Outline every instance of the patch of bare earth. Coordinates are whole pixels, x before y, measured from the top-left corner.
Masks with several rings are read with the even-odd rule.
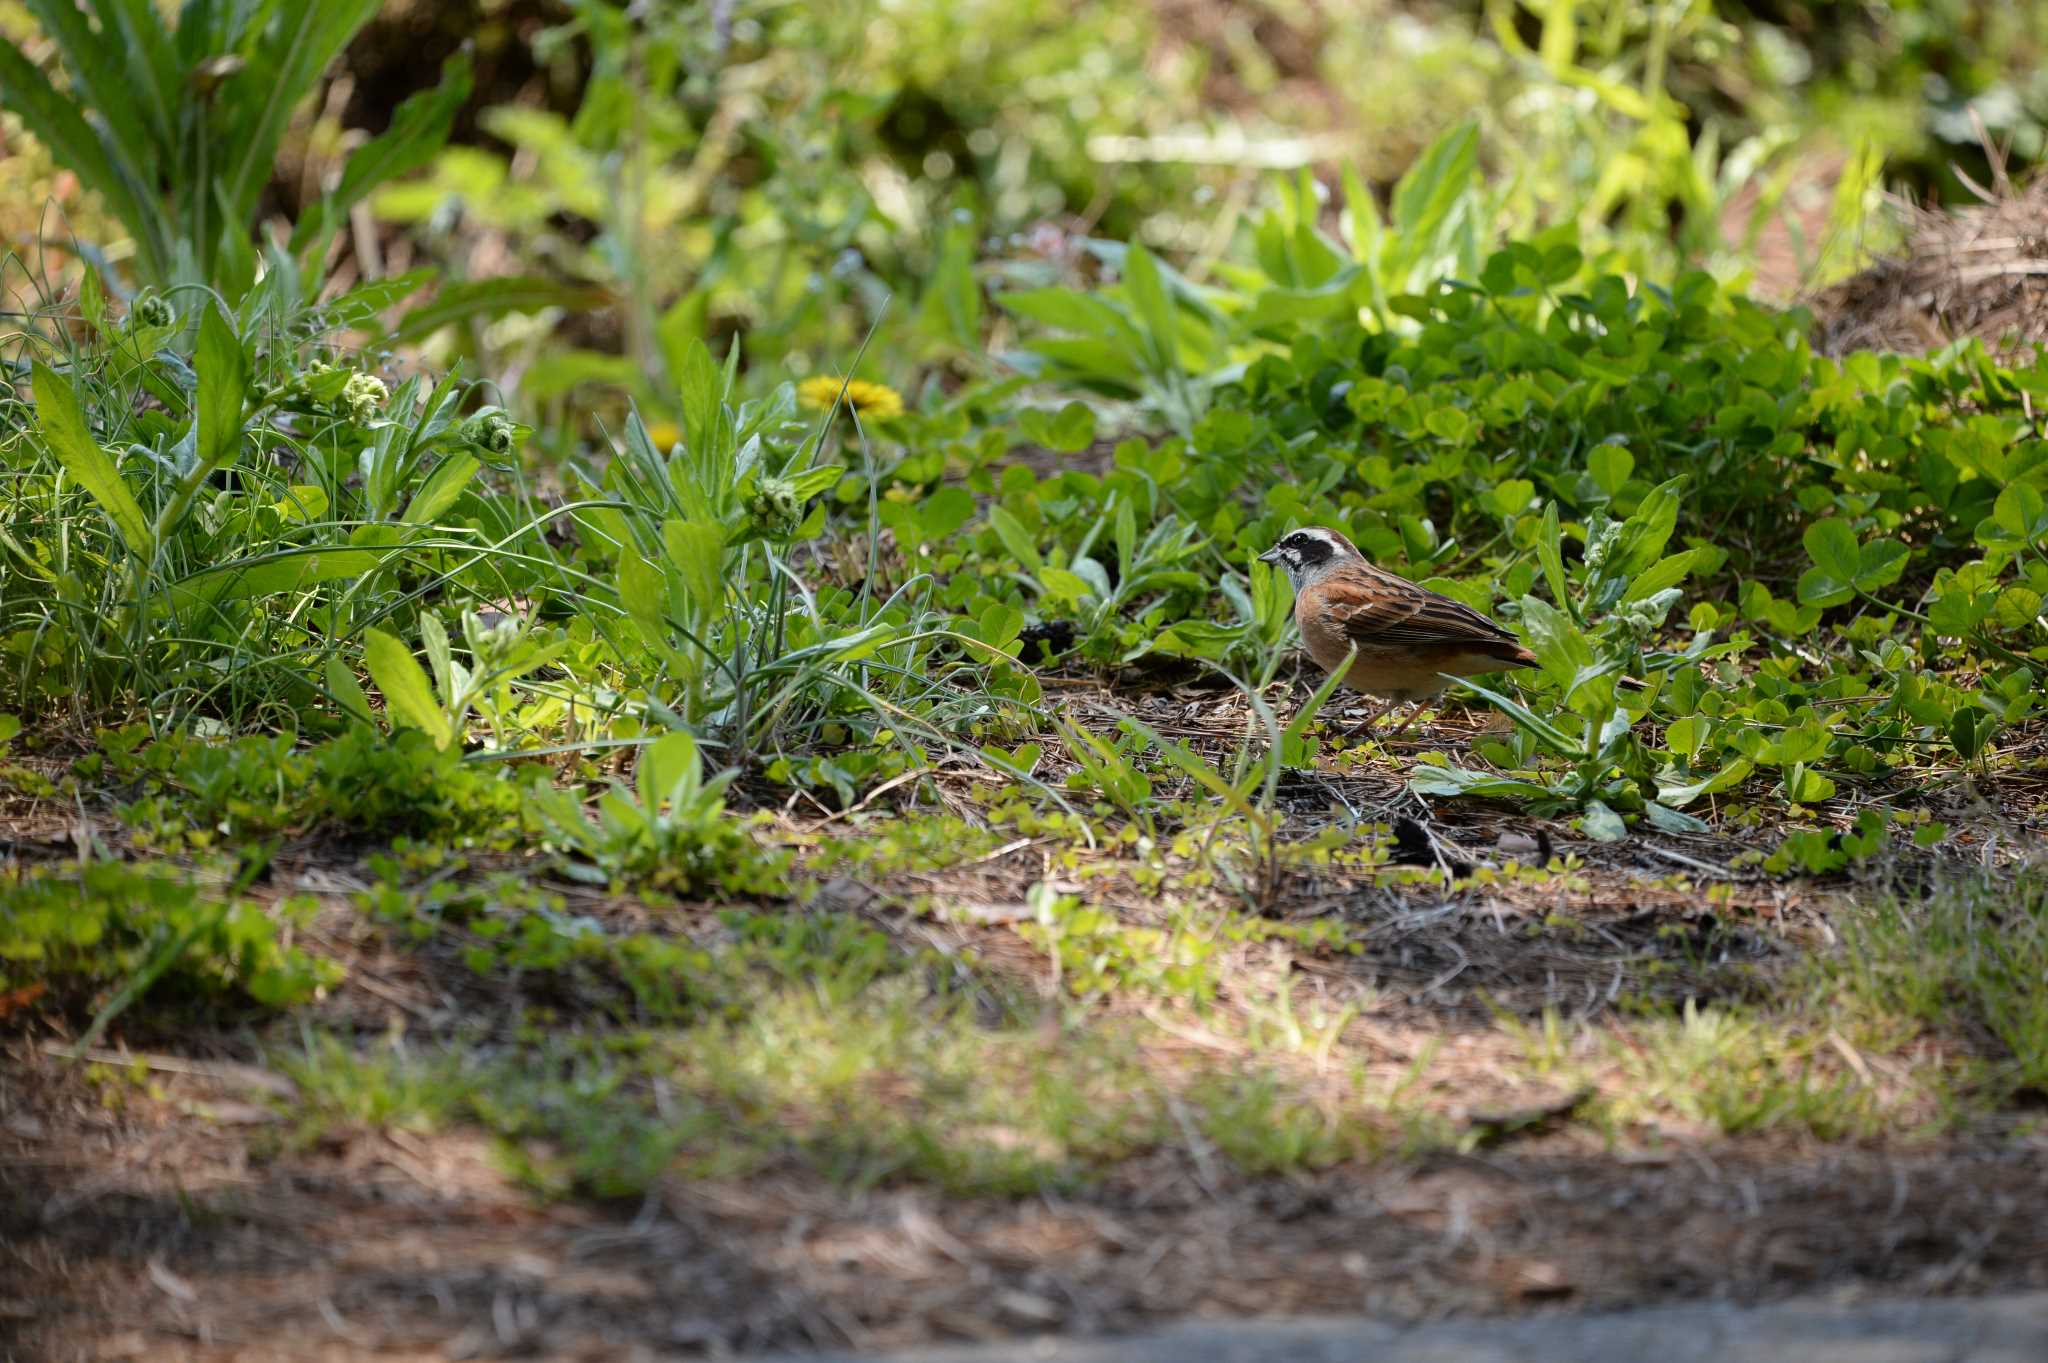
[[[1113,1331],[1178,1317],[1360,1312],[1394,1319],[1601,1307],[1686,1298],[1766,1299],[1821,1288],[1950,1293],[2048,1285],[2048,1146],[2038,1140],[1985,1149],[1937,1147],[1907,1153],[1771,1139],[1697,1143],[1621,1158],[1580,1136],[1545,1136],[1487,1154],[1386,1161],[1290,1179],[1223,1178],[1186,1153],[1163,1154],[1124,1167],[1084,1196],[953,1201],[900,1190],[853,1194],[792,1172],[735,1183],[673,1181],[633,1205],[537,1204],[509,1184],[473,1136],[360,1133],[305,1153],[257,1159],[234,1080],[165,1074],[162,1100],[110,1114],[36,1050],[12,1050],[0,1126],[0,1241],[5,1243],[0,1322],[16,1358],[209,1360],[685,1357],[778,1347],[889,1345],[1045,1331]]]
[[[1391,1086],[1429,1055],[1409,1101],[1454,1136],[1284,1178],[1242,1175],[1200,1136],[1117,1164],[1076,1192],[952,1199],[925,1189],[839,1186],[792,1158],[744,1179],[667,1178],[629,1202],[538,1200],[513,1181],[490,1141],[472,1131],[344,1130],[307,1149],[288,1140],[290,1081],[256,1065],[263,1037],[232,1024],[169,1033],[116,1028],[106,1044],[146,1055],[146,1081],[99,1084],[50,1053],[66,1029],[14,1015],[0,1053],[0,1360],[647,1359],[1125,1329],[1186,1317],[1361,1313],[1392,1319],[1589,1309],[1698,1298],[1750,1301],[1814,1292],[1948,1294],[2048,1287],[2048,1133],[2023,1111],[1956,1135],[1822,1141],[1779,1129],[1734,1138],[1698,1121],[1572,1121],[1579,1095],[1535,1068],[1502,1020],[1601,1020],[1621,1059],[1580,1066],[1607,1099],[1627,1098],[1629,1028],[1682,1005],[1765,990],[1818,942],[1847,883],[1784,882],[1741,867],[1738,853],[1773,840],[1751,829],[1686,838],[1644,832],[1608,847],[1575,840],[1568,826],[1477,802],[1424,803],[1404,791],[1405,745],[1388,759],[1289,778],[1279,793],[1294,837],[1341,817],[1381,827],[1386,860],[1288,867],[1268,916],[1289,923],[1337,916],[1363,931],[1357,955],[1256,940],[1228,949],[1221,996],[1207,1013],[1118,998],[1101,1008],[1152,1017],[1147,1068],[1249,1060],[1284,1069],[1309,1102],[1323,1081],[1312,1056],[1251,1054],[1243,1013],[1278,981],[1357,1010],[1339,1040],[1370,1088]],[[364,874],[359,854],[307,847],[282,854],[274,874],[330,899],[303,941],[349,965],[349,981],[314,1010],[318,1024],[367,1037],[506,1035],[532,995],[463,968],[453,949],[404,947],[345,904]],[[840,872],[805,911],[855,914],[918,946],[972,949],[981,968],[1019,988],[1059,988],[1015,930],[1031,883],[1060,873],[1048,844],[1025,837],[945,871]],[[1918,792],[1974,841],[1951,850],[1995,860],[2040,837],[2044,803],[2037,771]],[[1118,699],[1156,729],[1224,758],[1245,720],[1214,694],[1162,690]],[[575,908],[615,928],[715,932],[710,914],[663,915],[567,887]],[[1085,892],[1132,924],[1161,920],[1162,897],[1107,866]],[[1877,1089],[1894,1077],[1844,1044],[1823,1059]],[[1429,745],[1460,752],[1474,722],[1450,710],[1428,733]],[[858,825],[784,817],[784,834],[799,843]],[[1076,690],[1061,711],[1104,727],[1093,696]],[[1567,873],[1516,874],[1552,856],[1577,859]],[[963,812],[973,803],[941,773],[941,799]],[[289,1048],[296,1019],[268,1038]]]

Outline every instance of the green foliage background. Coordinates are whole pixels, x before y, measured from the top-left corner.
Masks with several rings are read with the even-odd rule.
[[[4,11],[14,325],[0,340],[0,651],[9,798],[93,810],[105,836],[0,874],[0,987],[43,986],[97,1036],[140,1001],[290,1008],[336,980],[291,934],[318,906],[254,891],[279,845],[374,849],[345,911],[491,980],[545,979],[619,1035],[565,1061],[616,1106],[439,1074],[428,1097],[350,1051],[302,1047],[303,1084],[342,1112],[474,1121],[533,1151],[524,1175],[549,1190],[637,1191],[682,1158],[767,1160],[766,1144],[717,1145],[730,1113],[790,1108],[804,1157],[854,1181],[911,1172],[955,1188],[1025,1190],[1173,1138],[1185,1096],[1240,1168],[1293,1170],[1442,1136],[1356,1086],[1339,1119],[1291,1109],[1270,1075],[1199,1076],[1116,1127],[1090,1115],[1131,1073],[1121,1033],[1034,1069],[1023,994],[933,967],[817,904],[841,869],[939,871],[1042,842],[1047,860],[1012,934],[1077,1010],[1115,994],[1203,1011],[1242,1004],[1218,962],[1253,947],[1336,956],[1359,946],[1345,923],[1288,916],[1289,886],[1327,867],[1403,887],[1385,829],[1340,800],[1310,819],[1298,795],[1367,771],[1442,809],[1512,809],[1582,849],[1528,875],[1567,877],[1614,843],[1705,838],[1746,875],[1835,879],[1929,865],[1961,797],[2037,765],[2048,638],[2048,362],[1977,338],[1927,354],[1816,355],[1790,290],[1845,274],[1885,237],[1878,190],[1985,179],[1965,102],[2021,165],[2041,155],[2040,5],[1635,3],[1177,7],[996,3],[477,6],[522,41],[541,90],[478,85],[496,58],[453,50],[372,136],[345,127],[326,58],[372,76],[371,6],[50,4]],[[1408,751],[1346,740],[1296,673],[1288,588],[1255,555],[1301,524],[1339,526],[1377,562],[1509,623],[1541,665],[1458,693],[1501,723]],[[1807,1080],[1797,1024],[1686,1009],[1642,1072],[1741,1051],[1735,1083],[1670,1101],[1735,1133],[1779,1120],[1824,1137],[1882,1129],[1891,1107]],[[2004,1047],[1990,1102],[2038,1081],[2039,978],[1965,958],[1975,901],[1872,926],[1870,965],[1826,986],[1931,1007],[1895,962],[1919,934]],[[896,1066],[985,1126],[1003,1097],[975,1075],[1037,1085],[1036,1144],[1005,1151],[862,1101],[860,1080]],[[1133,695],[1161,684],[1207,687],[1226,729],[1191,737],[1141,717]],[[1327,1058],[1353,1018],[1297,1019],[1291,982],[1258,995],[1271,1034]],[[656,1131],[643,1096],[668,1063],[695,1075],[691,1120]],[[659,920],[630,930],[566,908],[572,890]],[[1147,918],[1102,902],[1080,869],[1147,895]]]

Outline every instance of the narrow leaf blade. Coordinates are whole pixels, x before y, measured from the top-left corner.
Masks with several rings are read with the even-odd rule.
[[[73,386],[39,361],[33,363],[33,385],[40,429],[52,452],[71,476],[91,494],[112,521],[129,551],[147,558],[153,539],[146,515],[120,477],[115,460],[92,438]]]

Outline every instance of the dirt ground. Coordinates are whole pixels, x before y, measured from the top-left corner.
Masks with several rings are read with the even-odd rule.
[[[1358,1313],[1393,1319],[1608,1307],[1701,1297],[1753,1301],[1821,1290],[1912,1295],[2048,1287],[2048,1140],[1896,1153],[1763,1139],[1685,1145],[1621,1159],[1578,1137],[1539,1136],[1495,1152],[1389,1162],[1292,1179],[1230,1179],[1182,1154],[1129,1165],[1084,1198],[954,1201],[889,1190],[856,1195],[791,1174],[736,1183],[674,1182],[633,1205],[540,1204],[509,1183],[479,1139],[364,1132],[300,1155],[254,1156],[251,1135],[274,1116],[249,1100],[254,1074],[161,1074],[163,1099],[112,1114],[42,1053],[19,1045],[8,1055],[0,1101],[0,1239],[8,1265],[0,1298],[0,1354],[15,1359],[307,1360],[514,1357],[613,1360],[830,1346],[879,1347],[1000,1334],[1115,1331],[1175,1317]]]
[[[272,878],[332,898],[305,940],[350,967],[346,981],[307,1013],[173,1030],[124,1019],[100,1057],[133,1077],[100,1080],[56,1054],[76,1033],[21,1011],[0,1030],[0,1360],[653,1359],[1122,1330],[1184,1318],[1357,1313],[1399,1321],[1828,1293],[1915,1296],[2048,1288],[2048,1123],[2022,1109],[1954,1135],[1863,1143],[1672,1125],[1618,1136],[1563,1118],[1575,1100],[1503,1047],[1499,1018],[1609,1018],[1626,992],[1639,1010],[1753,994],[1830,934],[1829,915],[1854,885],[1776,879],[1741,864],[1745,836],[1647,834],[1604,847],[1482,801],[1423,803],[1386,764],[1291,779],[1280,795],[1294,837],[1340,808],[1392,829],[1392,861],[1426,876],[1333,867],[1291,872],[1275,917],[1342,916],[1364,929],[1361,953],[1284,962],[1308,986],[1371,1002],[1344,1037],[1377,1075],[1398,1076],[1427,1045],[1439,1048],[1427,1101],[1474,1138],[1463,1153],[1391,1154],[1290,1177],[1243,1176],[1197,1141],[1118,1163],[1079,1193],[949,1199],[932,1190],[833,1184],[796,1161],[739,1179],[669,1177],[627,1203],[538,1199],[511,1176],[490,1138],[459,1126],[429,1135],[368,1125],[331,1131],[312,1146],[281,1139],[296,1096],[290,1079],[260,1064],[306,1025],[361,1036],[469,1037],[514,1024],[520,1005],[438,945],[404,947],[347,906],[367,852],[310,841],[279,852]],[[1027,838],[939,877],[915,871],[837,877],[821,886],[812,911],[858,914],[902,941],[975,948],[980,967],[1028,984],[1043,962],[1005,927],[1045,863]],[[2042,836],[2040,777],[2015,773],[1998,787],[1919,792],[1955,829],[1944,857],[1984,861]],[[1213,694],[1160,693],[1124,702],[1168,735],[1202,741],[1232,727]],[[12,856],[61,856],[67,819],[13,821]],[[644,909],[565,885],[576,913],[644,928]],[[1231,1056],[1231,1042],[1169,1017],[1163,1044]],[[1514,850],[1526,861],[1577,856],[1579,872],[1522,879],[1498,871]],[[1157,910],[1109,875],[1089,892],[1127,916]],[[1433,726],[1431,744],[1470,738],[1455,712]]]

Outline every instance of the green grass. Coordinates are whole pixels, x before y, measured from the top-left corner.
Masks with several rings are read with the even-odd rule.
[[[1963,877],[1937,884],[1926,896],[1887,895],[1865,903],[1842,925],[1842,949],[1825,960],[1820,977],[1851,1017],[1881,1035],[1909,1026],[1984,1053],[1996,1091],[2048,1093],[2048,884],[2038,872],[2009,883]]]

